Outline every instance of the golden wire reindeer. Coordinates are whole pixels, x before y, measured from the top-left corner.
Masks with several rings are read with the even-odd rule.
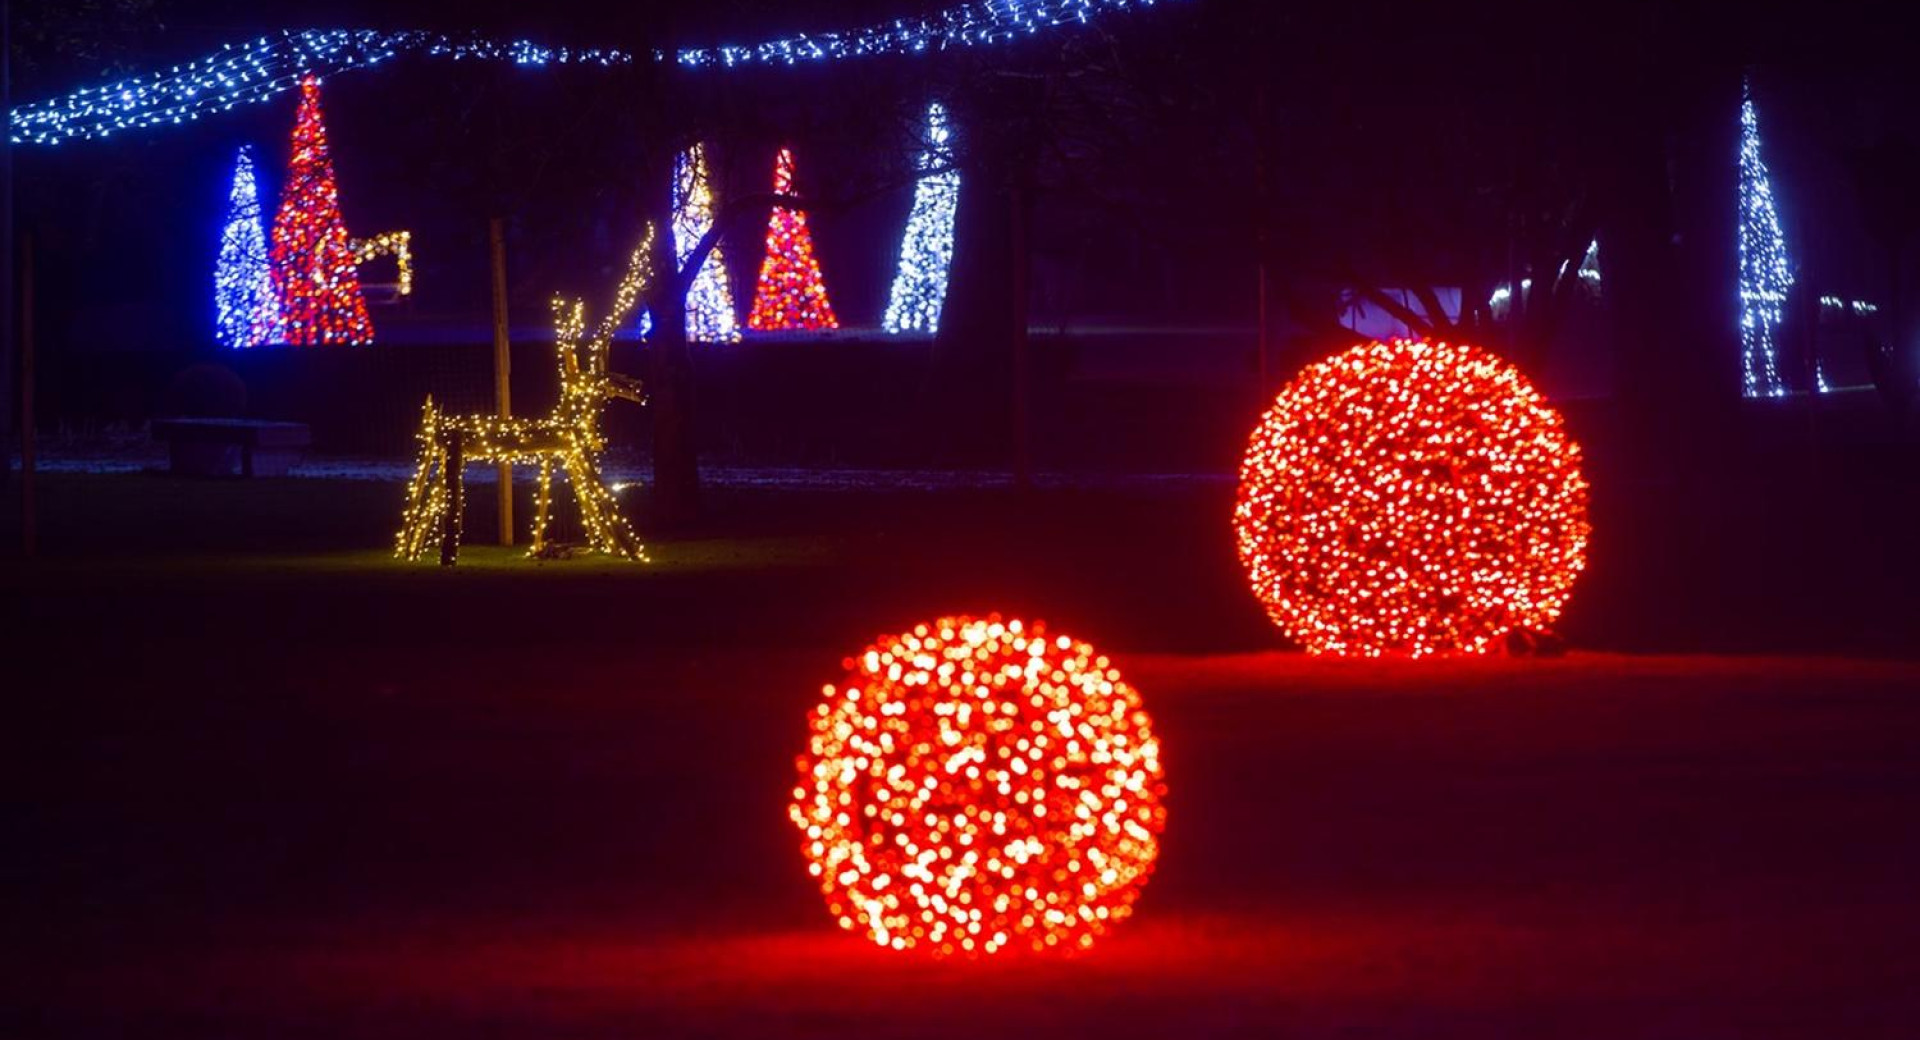
[[[607,372],[608,348],[615,332],[631,316],[652,276],[653,227],[649,224],[619,283],[611,310],[588,337],[583,302],[553,300],[561,394],[553,413],[544,418],[505,418],[489,414],[448,415],[437,410],[430,395],[425,404],[419,458],[396,544],[396,557],[417,560],[437,541],[442,565],[454,565],[462,537],[465,464],[475,462],[539,465],[539,475],[530,556],[542,553],[550,509],[552,472],[556,463],[565,470],[593,548],[619,557],[644,560],[644,551],[601,478],[597,462],[605,446],[599,420],[608,398],[645,403],[639,380]]]

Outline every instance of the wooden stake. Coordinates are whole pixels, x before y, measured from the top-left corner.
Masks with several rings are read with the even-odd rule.
[[[490,245],[492,276],[492,303],[494,334],[494,370],[497,414],[502,419],[511,417],[510,390],[510,348],[506,288],[505,252],[502,218],[495,217],[490,220]],[[511,463],[503,461],[498,464],[497,496],[499,523],[499,545],[511,547],[514,543],[513,524],[513,488]]]

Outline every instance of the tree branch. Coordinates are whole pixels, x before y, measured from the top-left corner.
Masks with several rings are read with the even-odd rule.
[[[1436,335],[1442,330],[1431,321],[1388,295],[1382,290],[1355,278],[1355,291],[1386,311],[1412,331],[1427,335]]]
[[[1415,286],[1414,291],[1426,309],[1435,333],[1451,338],[1460,330],[1460,323],[1447,317],[1445,308],[1432,286],[1422,283]],[[1462,320],[1465,314],[1464,299],[1463,297]]]
[[[712,224],[664,286],[677,296],[684,297],[710,254],[744,217],[764,218],[774,208],[784,208],[801,212],[824,213],[846,210],[934,175],[958,169],[955,165],[949,164],[926,170],[916,170],[912,179],[887,181],[855,194],[818,200],[812,200],[798,196],[771,192],[748,194],[730,200],[720,207]],[[653,294],[648,292],[648,303],[653,302]]]

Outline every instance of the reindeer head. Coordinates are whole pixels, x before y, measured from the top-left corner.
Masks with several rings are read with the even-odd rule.
[[[606,316],[589,334],[584,303],[580,300],[553,299],[555,335],[560,371],[561,399],[557,415],[576,427],[596,451],[602,446],[598,426],[600,409],[609,397],[639,402],[645,401],[639,380],[607,372],[609,346],[617,330],[630,319],[653,276],[652,255],[655,229],[648,224],[639,247],[634,251],[615,293],[613,304]]]

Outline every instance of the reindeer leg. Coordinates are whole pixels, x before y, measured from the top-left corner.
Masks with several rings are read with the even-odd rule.
[[[430,400],[423,428],[417,468],[409,487],[402,527],[396,538],[396,557],[416,561],[424,551],[427,540],[438,528],[444,503],[444,449],[440,442]]]
[[[435,455],[436,472],[430,485],[431,497],[429,512],[423,519],[416,556],[423,555],[429,545],[437,549],[441,543],[450,492],[449,477],[447,468],[449,457],[447,442],[442,440],[437,443]]]
[[[545,534],[550,513],[552,469],[552,460],[550,455],[542,455],[540,459],[534,522],[530,555],[539,556],[545,551]]]
[[[626,558],[645,559],[644,549],[618,509],[618,503],[604,484],[595,462],[577,453],[569,453],[568,472],[582,516],[597,549]]]
[[[402,526],[396,536],[395,551],[396,558],[411,560],[418,556],[421,524],[424,511],[431,500],[430,481],[434,461],[432,447],[423,445],[420,451],[417,467],[408,489],[407,501],[403,511]]]
[[[465,459],[463,434],[456,430],[451,436],[445,466],[445,475],[449,489],[442,529],[440,562],[442,566],[455,566],[461,540],[464,515],[464,471]]]
[[[437,538],[441,512],[444,508],[444,458],[436,445],[425,450],[401,536],[400,554],[409,560],[418,560],[423,554],[429,540]]]

